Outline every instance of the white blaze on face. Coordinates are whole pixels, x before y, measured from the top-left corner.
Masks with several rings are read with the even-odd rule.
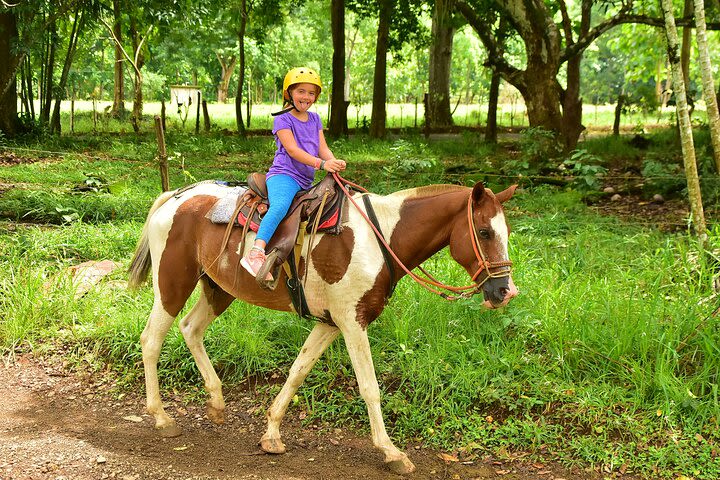
[[[508,230],[504,214],[500,212],[490,220],[490,225],[495,234],[494,237],[496,240],[498,252],[499,252],[503,260],[509,260],[508,249]]]

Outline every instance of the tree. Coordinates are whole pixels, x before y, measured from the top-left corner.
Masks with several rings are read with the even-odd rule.
[[[601,20],[593,19],[593,0],[582,0],[580,16],[573,19],[568,13],[564,0],[556,0],[547,3],[543,0],[498,0],[494,3],[489,3],[485,0],[456,0],[458,9],[478,34],[488,51],[488,61],[504,80],[517,88],[523,96],[530,125],[555,132],[560,136],[566,148],[571,148],[576,144],[579,133],[582,129],[580,112],[581,100],[577,95],[579,91],[579,60],[586,48],[607,31],[619,25],[629,23],[642,23],[659,27],[664,24],[661,19],[633,13],[634,2],[624,2],[610,14]],[[485,21],[488,10],[496,9],[499,15],[506,17],[515,32],[522,40],[526,55],[526,64],[524,68],[516,66],[499,54],[498,42],[492,31],[492,24]],[[560,67],[567,62],[567,88],[561,85],[558,79]],[[554,22],[556,10],[561,14],[560,26]],[[603,10],[610,11],[612,4],[605,4]],[[682,25],[690,24],[690,19],[684,19]]]
[[[362,16],[369,16],[377,12],[378,18],[378,24],[372,85],[373,95],[370,134],[378,138],[385,136],[386,124],[387,76],[387,56],[390,51],[399,56],[404,44],[411,41],[421,41],[423,33],[423,28],[419,20],[420,13],[425,6],[418,0],[355,0],[349,4],[353,11]]]
[[[702,244],[706,240],[707,230],[704,215],[692,133],[685,89],[685,82],[683,76],[679,50],[679,44],[676,26],[672,8],[672,0],[661,0],[661,6],[665,20],[665,27],[664,31],[666,38],[668,55],[673,77],[673,83],[676,99],[676,108],[681,138],[682,149],[694,230]]]
[[[720,173],[720,117],[711,66],[706,34],[706,27],[704,5],[703,0],[694,0],[694,6],[697,42],[700,62],[703,87],[703,95],[706,105],[714,159],[717,173]]]
[[[389,35],[392,10],[392,0],[379,0],[378,27],[374,74],[372,110],[369,135],[374,138],[384,138],[386,131],[387,73],[387,56],[389,45]]]
[[[124,57],[121,45],[123,41],[122,18],[122,11],[123,9],[122,0],[112,0],[114,17],[113,30],[114,38],[118,40],[114,44],[114,55],[115,61],[113,69],[114,73],[113,105],[111,112],[115,117],[123,117],[126,113],[124,101],[125,92],[124,85]]]
[[[116,45],[120,47],[125,58],[133,68],[134,75],[133,77],[134,95],[132,119],[132,126],[137,134],[140,130],[140,126],[142,117],[143,103],[143,95],[142,91],[143,81],[142,68],[145,62],[145,57],[142,52],[143,46],[154,26],[150,25],[145,35],[141,36],[138,30],[137,12],[132,12],[130,18],[130,33],[133,49],[133,56],[131,57],[124,48],[119,40],[114,37],[114,31],[111,25],[101,18],[101,21],[109,31]]]
[[[237,56],[235,51],[226,52],[225,50],[216,50],[216,56],[221,66],[221,79],[218,85],[217,100],[218,103],[227,103],[229,84],[234,70],[237,63]]]
[[[256,39],[264,39],[270,27],[284,20],[285,16],[279,13],[287,10],[283,0],[240,0],[235,11],[236,20],[234,23],[238,40],[239,55],[238,66],[238,83],[235,102],[236,112],[236,125],[238,133],[245,135],[245,127],[242,115],[242,106],[246,72],[246,37],[249,36]],[[252,15],[252,22],[249,20]]]
[[[61,133],[60,116],[60,111],[61,103],[64,98],[70,69],[77,49],[77,43],[84,26],[86,18],[86,9],[88,9],[93,5],[84,5],[80,2],[76,7],[71,23],[71,29],[68,36],[68,45],[60,80],[55,90],[56,94],[55,102],[50,124],[50,129],[51,133]]]
[[[439,127],[452,125],[452,117],[450,109],[450,70],[452,55],[452,41],[456,27],[456,21],[453,16],[455,0],[435,0],[432,19],[432,41],[430,47],[430,55],[428,95],[426,118],[429,123],[428,127]]]
[[[5,7],[0,7],[0,89],[0,132],[8,136],[14,136],[18,131],[20,126],[17,114],[17,98],[16,71],[22,59],[17,52],[19,37],[16,14],[13,10]]]
[[[345,4],[344,0],[331,0],[331,23],[333,48],[332,65],[332,82],[331,105],[329,124],[329,134],[335,137],[348,133],[347,116],[347,102],[345,85],[346,81],[345,27]]]

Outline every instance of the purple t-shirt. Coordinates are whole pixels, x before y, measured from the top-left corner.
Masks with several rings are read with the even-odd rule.
[[[278,130],[288,129],[292,132],[297,145],[309,154],[317,157],[319,153],[319,132],[323,128],[320,116],[314,112],[308,112],[308,120],[304,122],[298,119],[289,112],[275,117],[272,131],[275,136],[277,148],[273,163],[268,172],[267,177],[279,174],[284,174],[290,176],[299,184],[302,189],[308,189],[312,184],[315,174],[315,170],[312,166],[306,165],[292,158],[287,152],[277,135]]]

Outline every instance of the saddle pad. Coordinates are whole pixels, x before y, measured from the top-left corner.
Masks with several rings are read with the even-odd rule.
[[[237,205],[238,198],[244,194],[248,189],[244,187],[238,186],[229,189],[226,195],[218,200],[208,212],[205,217],[215,224],[225,224],[236,221],[231,217]]]

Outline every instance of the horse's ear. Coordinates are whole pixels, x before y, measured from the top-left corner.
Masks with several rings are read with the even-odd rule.
[[[485,193],[485,188],[484,183],[480,181],[475,184],[473,188],[472,195],[472,199],[474,203],[479,203],[479,202]]]
[[[496,197],[500,203],[503,203],[510,199],[513,196],[518,185],[513,185],[502,191],[496,194]]]

